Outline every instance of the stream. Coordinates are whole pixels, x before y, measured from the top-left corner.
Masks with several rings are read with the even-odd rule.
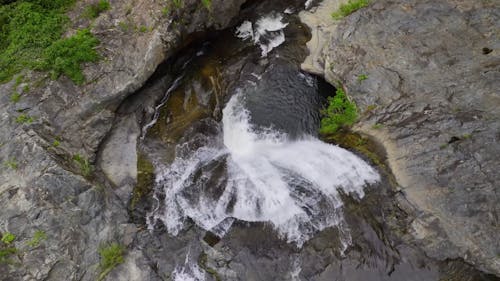
[[[143,122],[139,148],[141,157],[151,162],[154,172],[148,197],[139,216],[145,217],[145,227],[157,239],[140,241],[152,256],[163,256],[165,263],[156,265],[159,274],[176,281],[227,280],[464,280],[490,280],[485,276],[456,261],[435,262],[391,233],[405,228],[388,221],[405,220],[404,215],[395,205],[387,173],[372,166],[367,158],[335,145],[324,142],[318,136],[321,109],[335,89],[323,80],[300,70],[300,64],[308,53],[304,45],[310,38],[309,30],[301,24],[297,14],[304,6],[304,1],[251,1],[242,10],[242,19],[234,27],[213,34],[206,40],[194,42],[168,63],[168,74],[160,71],[150,83],[156,94],[153,110]]]

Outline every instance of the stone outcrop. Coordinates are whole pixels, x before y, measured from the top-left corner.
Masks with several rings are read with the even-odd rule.
[[[500,208],[498,195],[500,190],[500,66],[500,42],[497,34],[500,29],[500,10],[496,1],[469,1],[465,0],[427,1],[406,0],[400,1],[379,0],[335,23],[325,11],[340,1],[326,0],[311,12],[303,12],[301,16],[322,41],[310,42],[311,56],[302,67],[306,70],[320,74],[333,84],[341,83],[350,96],[358,105],[362,117],[354,129],[375,137],[386,149],[390,167],[401,189],[403,199],[400,203],[414,218],[410,228],[415,243],[424,249],[429,256],[443,260],[460,258],[480,269],[500,276]]]
[[[0,280],[97,280],[100,274],[98,248],[114,241],[128,247],[132,243],[138,230],[136,225],[130,223],[124,201],[133,186],[135,167],[107,166],[104,172],[116,186],[112,186],[102,175],[89,173],[96,158],[96,154],[113,125],[116,110],[125,98],[139,89],[153,73],[159,64],[178,50],[193,33],[226,27],[238,13],[243,0],[233,1],[213,0],[208,8],[199,0],[183,0],[179,7],[172,6],[167,14],[165,8],[171,1],[150,0],[111,1],[111,10],[101,14],[92,24],[91,30],[101,42],[98,52],[104,57],[99,63],[86,65],[83,71],[88,81],[80,87],[64,77],[52,82],[45,73],[25,72],[25,79],[31,90],[23,95],[20,102],[14,103],[9,100],[10,93],[26,84],[16,85],[15,81],[0,85],[0,203],[0,233],[12,232],[16,237],[12,245],[17,251],[0,264]],[[158,277],[140,250],[133,250],[127,257],[126,264],[133,263],[135,267],[125,267],[120,273],[112,272],[109,276],[117,280],[141,280],[146,276],[153,280]],[[69,15],[74,24],[68,34],[79,28],[90,26],[90,21],[81,17],[82,10],[93,1],[79,1]],[[33,122],[15,122],[20,113],[33,117]],[[133,161],[134,155],[130,154],[117,159],[116,163]],[[135,139],[121,146],[127,149],[134,149]],[[109,139],[123,134],[114,131]],[[112,155],[116,150],[103,151]],[[129,186],[128,190],[120,189],[124,185]],[[39,240],[33,244],[37,232]]]

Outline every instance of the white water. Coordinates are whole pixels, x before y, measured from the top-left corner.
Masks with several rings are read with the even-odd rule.
[[[205,272],[195,263],[189,261],[189,253],[187,254],[185,262],[183,266],[177,266],[173,272],[172,273],[172,280],[175,281],[202,281],[206,280],[205,276]]]
[[[188,143],[178,146],[176,158],[171,165],[159,168],[156,180],[157,188],[165,194],[164,204],[159,205],[149,218],[150,228],[159,220],[163,222],[171,234],[176,235],[183,228],[186,218],[191,218],[198,226],[222,235],[231,227],[233,218],[251,222],[270,222],[282,237],[300,246],[317,232],[327,227],[342,224],[341,201],[338,190],[360,197],[364,196],[363,187],[366,183],[373,183],[379,180],[379,176],[375,170],[362,160],[350,152],[337,146],[324,143],[312,137],[307,137],[300,140],[288,140],[287,136],[269,129],[255,128],[250,122],[250,114],[244,107],[243,95],[239,93],[231,98],[223,111],[223,125],[222,140],[212,137],[193,136],[190,141],[204,144],[193,150],[188,149],[192,144]],[[227,174],[212,181],[214,163],[224,163]],[[223,189],[218,196],[207,196],[214,184]]]
[[[254,44],[260,46],[262,57],[266,57],[273,49],[285,42],[285,37],[283,29],[289,24],[287,23],[282,23],[283,16],[278,14],[270,14],[260,18],[253,24],[249,21],[244,21],[236,30],[236,36],[244,40],[252,40]]]

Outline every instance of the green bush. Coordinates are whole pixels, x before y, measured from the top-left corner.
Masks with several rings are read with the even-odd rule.
[[[94,48],[98,41],[86,30],[80,31],[73,37],[61,39],[69,23],[69,18],[64,14],[76,0],[19,0],[8,4],[0,5],[0,83],[4,83],[12,79],[15,74],[26,68],[36,70],[53,70],[52,66],[56,61],[56,56],[58,56],[57,64],[53,67],[56,73],[67,75],[77,83],[83,80],[80,67],[81,62],[92,62],[97,60]],[[60,47],[72,47],[72,50],[64,50]],[[84,42],[83,47],[75,46]],[[82,57],[84,51],[89,53]],[[21,82],[23,76],[19,76]],[[52,75],[55,77],[60,75]]]
[[[40,65],[40,69],[46,70],[50,71],[52,79],[57,79],[62,74],[67,76],[76,83],[80,84],[84,82],[85,78],[82,72],[81,64],[85,62],[96,62],[100,58],[94,48],[100,43],[91,33],[88,29],[81,29],[83,30],[78,30],[76,34],[68,38],[60,39],[56,41],[44,51],[42,56],[43,61]]]
[[[85,9],[84,14],[85,17],[90,19],[94,19],[98,17],[101,13],[110,9],[111,7],[109,1],[105,0],[100,0],[99,2],[92,4]]]
[[[334,133],[338,130],[346,126],[351,126],[357,119],[357,109],[355,103],[351,102],[348,98],[340,86],[336,92],[335,97],[329,97],[328,100],[329,103],[327,108],[322,111],[323,119],[322,117],[321,124],[320,133],[325,134],[329,134]]]
[[[31,247],[37,247],[41,242],[42,241],[47,239],[47,236],[45,232],[41,230],[37,230],[34,234],[33,238],[29,241],[28,241],[27,245]]]
[[[23,113],[18,116],[15,121],[19,124],[31,124],[34,120],[34,118],[28,115]]]
[[[344,17],[349,15],[359,9],[364,7],[368,5],[370,1],[368,0],[350,0],[345,4],[341,4],[339,9],[333,13],[332,14],[332,18],[335,19],[340,19]]]

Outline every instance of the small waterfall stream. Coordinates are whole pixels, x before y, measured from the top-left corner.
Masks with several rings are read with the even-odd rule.
[[[394,242],[385,236],[387,214],[399,214],[394,209],[386,177],[357,155],[338,146],[321,141],[317,134],[320,121],[320,111],[327,97],[336,90],[321,79],[301,71],[299,67],[306,54],[305,44],[310,38],[308,31],[300,22],[296,14],[304,5],[304,1],[255,1],[242,11],[242,20],[232,28],[219,32],[209,40],[197,43],[173,60],[170,81],[156,96],[156,104],[146,110],[151,118],[143,121],[140,151],[154,166],[153,190],[147,195],[152,199],[140,214],[146,217],[147,228],[156,240],[142,243],[161,243],[162,257],[167,256],[169,262],[157,266],[169,280],[182,281],[225,280],[334,280],[407,281],[440,280],[442,267],[399,241]]]

